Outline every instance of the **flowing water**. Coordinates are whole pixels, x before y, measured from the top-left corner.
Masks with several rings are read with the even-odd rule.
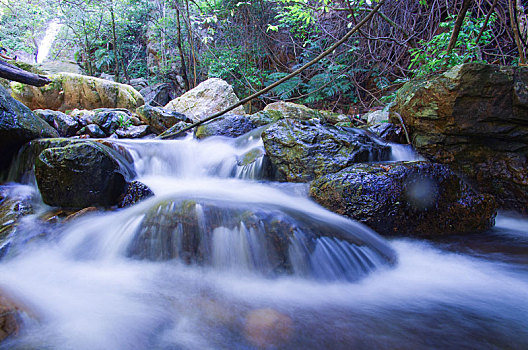
[[[175,141],[115,141],[130,151],[139,179],[154,191],[155,196],[129,208],[113,212],[91,214],[59,227],[43,228],[33,216],[25,217],[0,266],[0,287],[25,307],[24,326],[17,337],[0,344],[0,349],[113,349],[524,349],[528,346],[528,219],[499,215],[495,228],[483,234],[429,241],[414,239],[396,239],[386,241],[361,225],[326,211],[308,199],[306,185],[273,183],[266,180],[261,154],[262,144],[257,133],[237,139],[210,138],[200,142],[190,139]],[[286,245],[277,246],[267,237],[276,223],[287,225]],[[186,247],[185,227],[193,227],[197,241],[193,257]],[[171,218],[178,211],[192,218],[185,224],[175,224]],[[26,194],[36,191],[32,185],[13,185],[13,190]],[[405,150],[399,156],[412,159],[413,154]],[[249,153],[255,155],[253,162],[243,161]],[[36,211],[45,211],[47,207],[39,203]]]
[[[59,19],[53,19],[48,25],[44,36],[42,40],[39,44],[39,50],[36,59],[37,63],[42,63],[47,59],[53,43],[61,28],[62,28],[62,24],[60,23]]]

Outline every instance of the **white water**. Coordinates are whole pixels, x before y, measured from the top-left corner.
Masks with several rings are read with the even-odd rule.
[[[46,30],[45,35],[39,45],[39,49],[37,57],[37,63],[43,63],[47,59],[53,43],[55,39],[63,25],[59,21],[59,19],[54,19],[48,24],[48,28]]]
[[[512,258],[506,261],[464,252],[465,240],[493,239],[528,251],[528,228],[525,219],[500,216],[492,235],[454,239],[455,248],[448,250],[444,245],[407,239],[389,242],[399,258],[396,267],[379,263],[369,276],[353,283],[338,279],[306,278],[303,272],[307,265],[293,263],[298,274],[266,277],[254,272],[254,261],[267,261],[263,249],[247,254],[250,247],[262,247],[261,238],[250,228],[241,225],[235,228],[218,227],[214,232],[212,262],[210,266],[186,265],[178,260],[158,262],[132,259],[126,255],[127,248],[147,209],[160,202],[177,198],[188,198],[277,210],[283,208],[296,213],[305,213],[318,222],[325,222],[327,226],[347,227],[357,240],[384,245],[382,240],[353,222],[326,211],[293,190],[283,191],[283,186],[247,179],[237,179],[237,159],[250,150],[261,146],[259,139],[231,141],[213,137],[205,141],[118,141],[132,152],[140,180],[152,188],[156,196],[130,208],[109,214],[91,214],[70,224],[49,239],[32,239],[24,245],[23,253],[8,258],[0,264],[0,286],[32,312],[26,315],[25,326],[18,338],[0,344],[0,349],[24,349],[28,348],[61,350],[206,349],[461,349],[524,349],[528,345],[528,267],[519,261],[524,256],[505,252]],[[249,321],[256,310],[273,310],[292,322],[264,336],[267,347],[256,341]],[[312,266],[322,267],[314,273],[327,276],[338,271],[326,262],[345,263],[349,260],[328,258],[350,252],[330,246],[330,239],[323,238],[311,257]],[[305,253],[292,246],[292,254],[298,251],[301,261]]]

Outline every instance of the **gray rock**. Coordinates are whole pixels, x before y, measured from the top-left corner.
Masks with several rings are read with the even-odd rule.
[[[138,181],[132,181],[128,186],[123,199],[119,202],[118,207],[123,208],[131,206],[141,201],[154,196],[154,194],[148,186]]]
[[[226,114],[218,119],[201,125],[195,129],[195,134],[196,138],[201,139],[212,136],[225,136],[233,138],[240,136],[258,127],[252,120],[246,116],[244,116],[233,114]]]
[[[93,138],[105,138],[106,136],[105,132],[97,125],[95,124],[90,124],[80,129],[77,133],[77,135],[88,135]]]
[[[136,126],[132,125],[125,129],[121,128],[116,130],[116,135],[120,138],[140,138],[145,136],[150,133],[149,132],[149,128],[151,128],[147,125]]]
[[[154,107],[149,105],[145,105],[137,109],[137,112],[143,122],[151,127],[151,130],[157,134],[163,133],[168,129],[177,123],[182,121],[190,123],[191,121],[188,117],[181,113],[159,107]]]
[[[181,89],[175,85],[170,83],[160,83],[153,86],[144,87],[140,90],[140,94],[144,97],[145,103],[153,106],[157,106],[162,107],[166,105],[182,93]]]

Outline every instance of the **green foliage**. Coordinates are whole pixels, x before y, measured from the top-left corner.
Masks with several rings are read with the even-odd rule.
[[[119,128],[126,129],[132,126],[132,121],[130,118],[126,117],[123,115],[119,115],[117,120],[117,124]]]
[[[456,18],[454,15],[450,16],[448,21],[440,24],[440,26],[445,31],[435,36],[429,41],[419,41],[420,47],[410,50],[411,58],[409,69],[413,69],[415,77],[429,74],[439,70],[446,69],[465,62],[476,61],[482,61],[479,45],[486,46],[492,39],[492,33],[491,28],[496,19],[496,15],[493,14],[490,18],[487,29],[483,33],[480,43],[476,44],[476,39],[484,22],[484,18],[475,18],[468,12],[461,28],[457,42],[453,50],[448,54],[447,49]]]

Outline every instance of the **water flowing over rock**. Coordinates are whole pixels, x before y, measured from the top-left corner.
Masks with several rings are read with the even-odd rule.
[[[382,235],[409,235],[428,236],[476,232],[488,229],[494,224],[495,210],[495,202],[491,196],[477,194],[459,177],[444,165],[421,162],[394,162],[396,163],[358,164],[338,172],[321,177],[313,182],[310,189],[310,194],[318,203],[335,212],[350,217],[363,223]]]
[[[177,123],[182,122],[191,123],[192,121],[185,115],[181,113],[171,110],[159,107],[155,107],[150,105],[145,105],[138,108],[137,112],[143,122],[150,126],[150,127],[156,134],[160,134],[166,131]]]
[[[338,171],[355,163],[363,162],[388,160],[390,156],[390,147],[381,145],[368,136],[349,128],[329,127],[317,124],[313,125],[295,120],[282,120],[271,126],[263,132],[262,137],[267,154],[270,159],[274,169],[276,179],[280,181],[299,182],[308,182],[320,176]]]
[[[239,100],[230,84],[220,79],[216,78],[210,78],[184,94],[168,103],[165,108],[171,110],[187,115],[195,122],[221,111],[239,102]],[[241,116],[245,114],[244,108],[240,106],[230,112]]]
[[[14,303],[11,299],[4,295],[0,289],[0,343],[9,336],[17,333],[20,327],[19,323],[20,323],[18,315],[20,311],[19,310],[19,306]]]
[[[28,189],[22,192],[13,190],[13,186],[0,186],[0,258],[3,254],[3,245],[7,237],[15,231],[18,220],[24,216],[33,213],[32,197],[33,193],[32,191]]]
[[[133,167],[118,153],[111,148],[95,142],[85,141],[67,143],[63,146],[48,148],[44,149],[37,158],[35,164],[35,171],[36,181],[44,202],[49,205],[67,208],[83,208],[91,206],[111,206],[117,204],[119,198],[126,191],[127,181],[134,177]]]
[[[244,116],[233,114],[227,114],[213,121],[203,124],[196,129],[195,134],[196,138],[201,139],[212,136],[224,136],[233,138],[238,137],[258,127],[252,120],[246,116]]]
[[[20,148],[26,143],[34,139],[45,137],[55,137],[59,136],[56,130],[55,130],[43,120],[35,115],[34,113],[21,103],[12,98],[3,87],[0,87],[0,172],[6,170],[12,158]]]
[[[413,144],[418,151],[432,160],[449,165],[454,169],[464,174],[480,191],[494,195],[502,208],[528,213],[528,67],[506,67],[473,63],[457,66],[442,74],[428,79],[419,79],[406,83],[398,92],[395,105],[392,109],[401,115],[411,134]]]
[[[11,83],[12,93],[13,97],[23,103],[31,109],[45,109],[58,110],[63,112],[77,108],[90,110],[100,108],[122,108],[133,110],[144,104],[143,97],[134,89],[131,86],[93,77],[70,73],[61,73],[50,76],[52,82],[44,87],[38,88],[19,83]]]
[[[129,183],[123,198],[118,205],[119,208],[123,208],[128,207],[141,201],[148,198],[152,197],[154,194],[150,188],[146,185],[136,180]]]
[[[364,276],[377,265],[396,261],[390,249],[376,244],[376,239],[370,241],[368,236],[362,233],[362,228],[352,225],[348,226],[342,222],[324,223],[304,212],[290,208],[286,209],[271,205],[251,205],[251,210],[246,203],[221,202],[209,199],[190,198],[160,201],[151,206],[144,216],[128,249],[128,254],[134,257],[152,260],[165,260],[177,258],[185,262],[212,265],[218,268],[254,271],[269,275],[280,273],[292,273],[327,280],[341,279],[356,280]],[[332,251],[334,261],[328,261],[326,251]]]

